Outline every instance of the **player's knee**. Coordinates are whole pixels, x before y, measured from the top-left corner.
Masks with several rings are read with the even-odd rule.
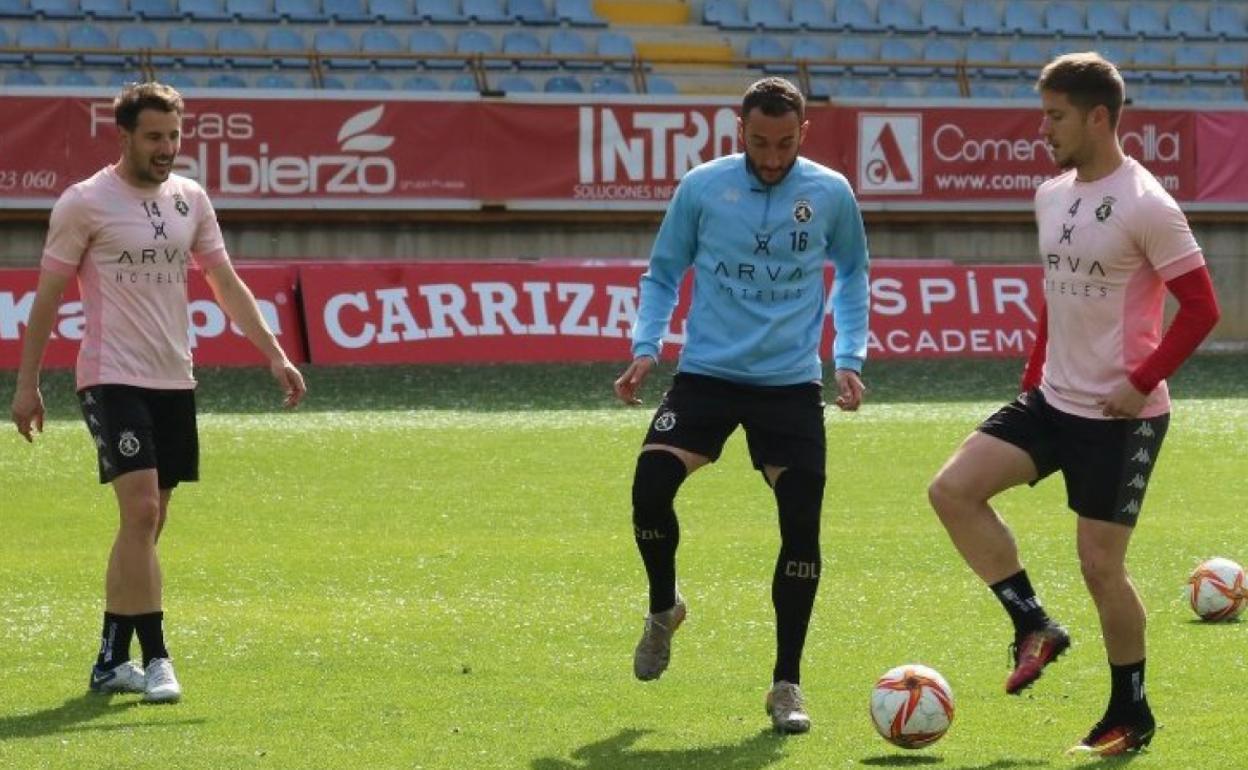
[[[930,482],[927,490],[929,502],[932,507],[941,518],[956,514],[969,494],[964,485],[960,483],[951,475],[942,471]]]
[[[154,537],[161,524],[161,508],[158,496],[142,494],[130,494],[120,501],[120,515],[122,528],[138,534]]]
[[[632,491],[633,513],[634,523],[639,525],[649,523],[655,519],[670,516],[676,493],[688,474],[683,461],[673,453],[663,450],[648,450],[638,456]]]
[[[1086,586],[1093,595],[1111,592],[1117,588],[1126,585],[1128,581],[1125,565],[1121,560],[1114,558],[1108,554],[1097,549],[1080,547],[1079,555],[1081,572]]]

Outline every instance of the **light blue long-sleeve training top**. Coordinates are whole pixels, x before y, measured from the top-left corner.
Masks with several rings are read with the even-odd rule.
[[[694,269],[693,293],[678,370],[754,385],[787,385],[821,380],[822,370],[818,351],[825,305],[824,262],[831,259],[836,269],[831,304],[836,328],[834,355],[835,366],[861,372],[866,353],[869,301],[868,274],[869,258],[860,210],[847,180],[839,173],[801,157],[778,184],[767,186],[754,175],[743,153],[711,160],[689,171],[680,182],[656,238],[648,269],[641,278],[638,317],[633,330],[633,355],[658,357],[686,270]]]

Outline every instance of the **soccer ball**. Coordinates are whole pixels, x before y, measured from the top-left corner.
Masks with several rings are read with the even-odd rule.
[[[1245,573],[1243,568],[1235,562],[1224,558],[1212,558],[1201,563],[1188,579],[1188,597],[1193,611],[1203,619],[1209,621],[1221,621],[1235,619],[1248,603],[1248,590],[1245,586]]]
[[[954,717],[953,694],[946,680],[936,671],[923,665],[911,664],[891,669],[878,679],[871,694],[870,711],[874,726],[884,739],[897,746],[908,749],[922,748],[935,742],[946,733]]]

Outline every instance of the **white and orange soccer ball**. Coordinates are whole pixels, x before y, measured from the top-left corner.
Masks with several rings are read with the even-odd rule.
[[[935,670],[922,665],[910,664],[893,668],[878,679],[871,694],[870,712],[874,726],[884,739],[897,746],[908,749],[922,748],[940,739],[949,728],[954,716],[954,703],[952,690],[944,678]]]
[[[1224,621],[1236,618],[1248,604],[1248,590],[1245,585],[1245,571],[1239,564],[1226,558],[1212,558],[1201,563],[1188,579],[1188,598],[1193,611],[1205,621]]]

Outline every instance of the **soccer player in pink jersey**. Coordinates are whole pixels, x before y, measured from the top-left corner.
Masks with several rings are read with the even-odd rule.
[[[1203,256],[1178,205],[1149,172],[1123,152],[1116,133],[1126,89],[1115,66],[1093,52],[1062,55],[1042,69],[1037,85],[1043,103],[1042,133],[1062,174],[1042,185],[1034,196],[1046,301],[1034,348],[1022,379],[1020,396],[983,422],[963,443],[931,482],[928,497],[959,552],[1001,601],[1015,626],[1014,667],[1004,689],[1014,695],[1027,687],[1071,644],[1068,632],[1046,615],[1023,569],[1012,533],[988,502],[1001,491],[1024,483],[1033,485],[1058,470],[1064,478],[1068,506],[1077,514],[1077,549],[1084,581],[1097,608],[1110,669],[1111,690],[1104,716],[1071,751],[1108,755],[1138,750],[1150,743],[1156,725],[1145,696],[1145,609],[1125,569],[1125,555],[1167,427],[1170,404],[1165,379],[1187,359],[1217,322],[1219,310]],[[1163,302],[1166,289],[1178,299],[1179,311],[1163,335]]]
[[[265,356],[290,408],[297,405],[305,393],[304,380],[265,324],[253,296],[231,265],[214,211],[204,190],[195,181],[171,173],[180,145],[184,102],[176,90],[156,82],[127,86],[113,102],[121,146],[120,160],[65,191],[53,208],[38,285],[24,341],[11,418],[28,442],[43,426],[44,408],[38,382],[42,359],[64,290],[71,277],[79,281],[86,324],[76,367],[76,386],[85,421],[98,451],[99,481],[113,485],[121,520],[106,569],[106,599],[101,647],[89,681],[92,692],[141,692],[149,702],[174,702],[182,695],[163,637],[162,580],[156,545],[166,520],[171,494],[179,482],[198,479],[198,443],[188,322],[187,271],[192,262],[202,269],[219,303],[244,334]],[[138,634],[143,667],[130,662],[130,639]]]

